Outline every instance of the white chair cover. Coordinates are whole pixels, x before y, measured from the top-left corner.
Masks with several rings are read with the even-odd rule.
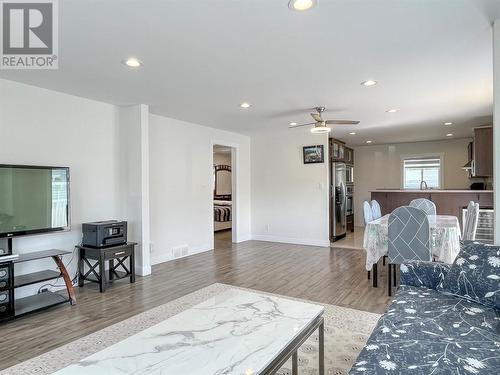
[[[372,221],[373,221],[373,216],[372,209],[369,202],[368,201],[364,201],[363,204],[363,209],[364,219],[365,225]]]
[[[409,206],[412,207],[422,210],[428,215],[436,215],[436,208],[435,204],[431,201],[427,199],[423,198],[418,198],[420,199],[415,199],[410,202]]]
[[[381,210],[381,208],[379,204],[376,200],[372,200],[371,203],[372,212],[372,216],[373,220],[375,220],[381,217],[382,217]]]
[[[475,240],[476,233],[478,224],[479,212],[479,204],[471,201],[468,206],[464,223],[462,239],[465,240]]]

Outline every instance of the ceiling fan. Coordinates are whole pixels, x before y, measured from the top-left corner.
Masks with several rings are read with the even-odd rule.
[[[316,107],[314,108],[318,113],[310,113],[315,122],[308,123],[304,124],[291,124],[288,128],[294,128],[304,126],[314,125],[310,131],[316,134],[327,133],[331,131],[331,128],[326,125],[354,125],[359,124],[359,121],[345,120],[323,120],[322,115],[326,108],[324,107]]]

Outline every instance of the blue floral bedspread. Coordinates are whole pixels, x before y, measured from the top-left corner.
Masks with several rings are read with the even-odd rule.
[[[387,312],[380,320],[368,342],[351,370],[350,374],[496,374],[500,374],[500,311],[459,297],[444,294],[428,287],[434,287],[441,281],[448,268],[439,266],[435,264],[426,270],[432,272],[427,279],[412,272],[407,272],[406,278],[417,278],[412,281],[417,285],[423,285],[427,287],[402,285]]]

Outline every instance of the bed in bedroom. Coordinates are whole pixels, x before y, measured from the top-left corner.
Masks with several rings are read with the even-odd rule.
[[[232,201],[214,199],[214,231],[219,231],[229,229],[231,229],[232,225]]]

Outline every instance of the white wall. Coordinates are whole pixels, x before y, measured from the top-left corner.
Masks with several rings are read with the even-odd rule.
[[[0,161],[5,164],[24,164],[66,166],[70,167],[71,187],[71,231],[59,233],[22,237],[14,239],[14,251],[20,253],[51,248],[57,248],[70,251],[81,241],[81,222],[119,218],[119,151],[117,110],[115,106],[0,79]],[[16,265],[16,272],[25,273],[43,269],[55,269],[54,261],[50,259]],[[33,287],[16,290],[16,298],[32,293]],[[76,274],[76,257],[72,260],[69,270],[72,277]],[[66,256],[64,260],[67,264],[72,256]],[[63,283],[61,278],[57,284]]]
[[[136,106],[123,107],[119,109],[120,168],[121,194],[120,200],[121,204],[122,219],[127,221],[128,239],[138,244],[135,250],[136,260],[136,272],[142,276],[151,274],[150,251],[149,182],[149,107],[145,105],[134,105]]]
[[[363,225],[362,202],[370,199],[370,191],[382,188],[401,188],[402,180],[402,168],[401,163],[402,157],[423,154],[430,154],[443,155],[443,189],[468,189],[470,184],[467,173],[460,168],[467,162],[467,145],[473,139],[457,139],[441,141],[375,145],[355,147],[355,170],[354,174],[355,190],[354,196],[355,202],[355,225]]]
[[[153,265],[173,258],[172,248],[187,245],[191,254],[213,249],[213,187],[212,183],[213,163],[213,144],[235,147],[237,151],[232,163],[233,177],[237,182],[237,189],[233,193],[233,209],[235,218],[236,234],[235,243],[250,239],[250,138],[239,134],[219,130],[150,114],[150,210],[151,240],[153,247],[151,259]]]
[[[297,129],[271,133],[267,132],[255,135],[252,139],[252,229],[253,239],[321,246],[329,246],[328,211],[328,166],[327,149],[328,139],[327,135],[314,135],[307,129]],[[302,146],[323,144],[325,151],[325,163],[319,164],[303,164]]]

